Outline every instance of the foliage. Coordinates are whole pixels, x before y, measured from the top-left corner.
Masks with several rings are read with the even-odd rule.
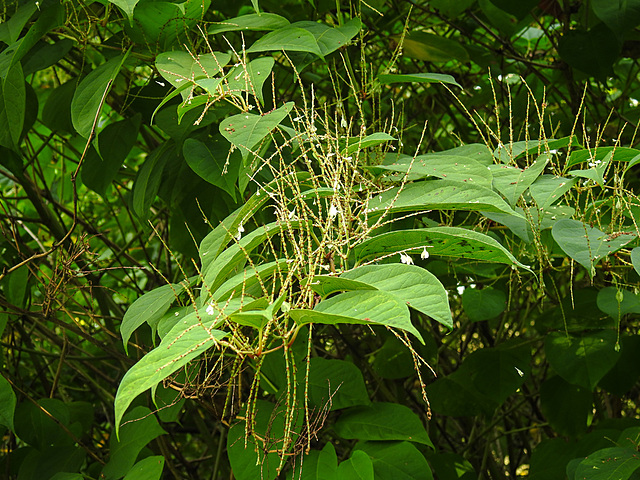
[[[114,0],[95,2],[48,0],[41,2],[4,2],[0,32],[0,253],[0,330],[3,348],[0,405],[4,455],[1,467],[7,478],[165,478],[308,479],[635,478],[638,474],[639,296],[640,259],[635,132],[638,117],[637,2],[573,1],[433,0],[429,2],[258,1],[229,3]]]

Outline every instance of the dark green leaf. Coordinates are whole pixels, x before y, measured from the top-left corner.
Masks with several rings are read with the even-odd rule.
[[[71,106],[71,114],[73,126],[80,135],[85,138],[89,138],[98,122],[103,102],[112,84],[119,72],[128,55],[118,55],[94,70],[80,82],[74,94]]]
[[[403,50],[403,54],[410,58],[432,62],[448,62],[452,60],[456,60],[460,62],[469,62],[469,54],[458,40],[420,31],[413,31],[405,35],[402,45]],[[391,38],[398,43],[400,40],[400,36],[396,35]]]
[[[327,406],[329,410],[336,410],[359,405],[366,405],[370,402],[362,374],[358,368],[352,363],[347,361],[334,359],[330,360],[317,357],[311,359],[309,379],[309,397],[310,405],[314,406],[321,410]]]
[[[619,357],[619,353],[615,351],[616,333],[610,330],[605,330],[578,336],[569,336],[559,333],[550,333],[545,340],[545,351],[550,364],[558,374],[571,384],[582,386],[592,391],[600,380],[615,364]]]
[[[573,29],[566,32],[558,39],[558,52],[561,58],[572,67],[598,79],[604,81],[611,72],[613,63],[617,58],[620,52],[620,45],[612,31],[601,23],[588,31],[581,29]]]
[[[164,464],[164,456],[150,456],[138,462],[129,470],[123,480],[159,480],[162,475]]]
[[[479,321],[488,320],[496,317],[504,311],[507,305],[507,299],[506,294],[502,291],[490,287],[479,290],[474,288],[466,288],[462,296],[463,307],[465,312],[471,321],[475,322]]]
[[[299,52],[309,52],[322,58],[322,52],[318,44],[314,35],[306,29],[289,25],[264,35],[247,50],[247,53],[253,53],[269,51],[280,50]]]
[[[355,450],[352,453],[350,458],[340,463],[335,478],[338,480],[374,480],[374,467],[371,459],[367,454],[360,450]]]
[[[493,175],[493,185],[507,200],[513,208],[520,197],[541,174],[550,158],[548,155],[542,155],[528,167],[523,170],[516,167],[505,165],[495,165],[488,167]]]
[[[213,185],[217,186],[229,194],[235,201],[236,197],[236,189],[235,185],[237,181],[242,160],[241,156],[237,152],[229,153],[230,144],[225,141],[222,137],[218,136],[205,142],[190,138],[183,143],[183,154],[186,161],[195,173],[205,180]]]
[[[540,407],[547,420],[559,434],[574,437],[586,432],[588,425],[588,418],[593,408],[593,395],[588,389],[568,383],[559,376],[553,376],[545,381],[540,388]]]
[[[378,79],[382,84],[403,83],[413,82],[420,83],[442,83],[455,85],[462,88],[455,80],[453,76],[445,74],[431,73],[416,73],[414,74],[389,74],[379,75]]]
[[[612,447],[597,451],[580,462],[576,469],[575,476],[576,479],[587,478],[590,480],[628,480],[640,467],[640,459],[635,448]]]
[[[14,431],[14,416],[16,404],[16,397],[10,383],[0,374],[0,425],[7,427],[12,431]]]
[[[25,118],[26,102],[26,92],[24,75],[21,64],[17,62],[9,70],[3,82],[2,86],[3,90],[4,108],[10,134],[13,144],[17,146],[19,144]]]

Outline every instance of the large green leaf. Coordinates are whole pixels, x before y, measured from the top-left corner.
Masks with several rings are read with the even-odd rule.
[[[140,0],[109,0],[109,2],[117,6],[122,9],[129,20],[131,25],[133,26],[133,15],[134,9],[137,4]]]
[[[177,88],[181,88],[186,84],[195,86],[197,79],[213,79],[230,60],[231,56],[228,53],[216,52],[195,56],[186,51],[172,51],[159,54],[156,58],[155,64],[158,71],[170,84]],[[192,92],[192,88],[187,88],[181,92],[183,99],[189,97]]]
[[[640,467],[640,460],[636,448],[612,447],[596,451],[588,456],[580,462],[575,471],[575,479],[587,478],[590,480],[628,480]]]
[[[438,83],[443,83],[455,85],[462,88],[455,80],[453,76],[445,74],[431,73],[415,73],[413,74],[387,74],[379,75],[378,79],[382,84],[403,83],[408,83],[412,82],[419,83],[429,83],[433,82]]]
[[[342,155],[349,155],[364,149],[385,143],[389,141],[396,140],[396,138],[388,134],[379,132],[362,137],[351,138],[347,140],[347,147],[342,151]]]
[[[308,52],[322,58],[322,53],[314,35],[306,29],[298,27],[292,25],[288,25],[265,35],[253,44],[246,52],[253,53],[269,51],[280,50],[299,52]]]
[[[51,480],[61,472],[77,472],[82,466],[85,461],[86,455],[85,450],[79,447],[71,446],[46,446],[38,450],[32,450],[24,457],[20,466],[18,478],[21,480],[40,480],[44,478]],[[72,479],[62,477],[62,480],[74,480]]]
[[[247,113],[232,116],[227,118],[220,123],[220,133],[241,151],[243,159],[247,158],[249,154],[254,152],[254,148],[274,129],[282,122],[293,108],[293,102],[289,102],[279,108],[263,115],[256,115]]]
[[[588,31],[583,29],[573,29],[566,32],[559,38],[557,50],[561,58],[570,66],[603,81],[612,72],[612,65],[619,55],[621,45],[615,35],[604,24],[599,24]]]
[[[585,433],[588,427],[588,418],[593,408],[593,394],[587,389],[577,385],[572,385],[559,376],[553,376],[543,382],[540,388],[540,408],[546,419],[559,434],[573,437]]]
[[[111,435],[110,442],[110,456],[109,461],[102,470],[101,477],[107,480],[115,480],[121,478],[130,471],[134,465],[139,454],[146,445],[154,439],[166,432],[159,424],[157,419],[147,407],[137,406],[124,418],[125,422],[119,429],[120,417],[116,423],[116,435]]]
[[[334,480],[336,477],[338,465],[337,455],[334,447],[331,443],[327,443],[321,451],[313,450],[305,457],[301,467],[300,480]]]
[[[639,276],[640,274],[640,247],[636,247],[631,250],[630,258],[634,269]]]
[[[488,167],[493,175],[493,185],[507,200],[512,207],[514,207],[519,198],[540,175],[543,171],[550,158],[549,155],[542,155],[528,167],[523,170],[516,167],[504,165],[495,165]]]
[[[11,67],[8,72],[2,83],[3,95],[3,107],[6,117],[12,143],[17,146],[19,143],[25,119],[26,103],[26,95],[25,80],[21,64],[18,62]]]
[[[418,31],[413,31],[404,36],[402,46],[404,55],[408,57],[431,62],[448,62],[452,60],[463,62],[469,61],[469,54],[459,41],[439,35]],[[392,37],[396,42],[400,42],[400,36],[397,35]]]
[[[406,305],[395,296],[386,292],[378,290],[362,290],[342,293],[318,303],[313,310],[299,309],[294,309],[288,312],[297,324],[302,325],[309,323],[318,323],[335,325],[340,323],[355,324],[379,324],[403,330],[413,334],[424,344],[423,338],[411,323],[409,311]]]
[[[361,406],[344,411],[334,426],[336,433],[344,439],[377,440],[385,441],[392,440],[398,440],[415,442],[434,447],[419,417],[407,407],[397,403],[375,402],[368,406]]]
[[[492,319],[498,316],[506,309],[507,303],[507,296],[503,291],[489,287],[481,289],[471,288],[466,288],[463,293],[462,298],[463,308],[470,320],[474,322]]]
[[[591,7],[596,16],[616,35],[622,38],[625,31],[636,26],[640,23],[640,0],[591,0]]]
[[[454,327],[448,300],[448,294],[438,279],[431,273],[423,268],[411,265],[397,264],[386,264],[384,265],[370,265],[359,267],[344,273],[339,277],[352,280],[367,284],[392,295],[410,307],[436,320],[449,328]]]
[[[561,177],[557,177],[552,175],[543,175],[538,177],[534,183],[530,185],[529,190],[536,204],[539,209],[546,209],[554,203],[562,198],[565,193],[570,190],[577,181],[576,179],[569,179]]]
[[[14,416],[16,404],[16,397],[10,383],[0,374],[0,425],[7,427],[12,431],[14,431]]]
[[[292,27],[296,27],[301,28],[309,32],[313,35],[323,57],[338,49],[347,45],[359,31],[362,26],[361,20],[357,17],[345,22],[342,26],[331,27],[321,23],[310,21],[303,21],[292,24]]]
[[[335,478],[338,480],[374,480],[374,469],[372,460],[366,453],[360,450],[354,450],[351,455],[350,458],[340,463]]]
[[[166,164],[170,159],[175,158],[176,153],[175,144],[172,142],[164,142],[149,155],[139,170],[134,181],[132,197],[133,210],[135,214],[142,218],[146,218],[159,190],[160,185],[163,177],[163,171]]]
[[[263,12],[261,13],[244,15],[220,22],[215,22],[208,28],[207,33],[211,35],[232,31],[269,31],[278,29],[289,25],[289,21],[285,18],[279,15],[272,13],[267,13]]]
[[[640,314],[640,298],[634,292],[624,289],[611,286],[598,290],[597,303],[599,309],[613,318],[618,319],[627,314],[632,313]]]
[[[237,152],[228,153],[230,145],[221,137],[217,136],[204,142],[191,138],[187,138],[183,145],[183,154],[187,163],[195,173],[208,182],[220,188],[230,195],[235,201],[236,197],[236,189],[235,185],[238,179],[242,159]]]
[[[147,354],[126,373],[119,386],[115,401],[115,414],[116,434],[118,434],[122,417],[130,404],[138,395],[151,388],[189,362],[217,344],[217,341],[225,337],[226,333],[212,328],[220,321],[217,317],[211,322],[212,316],[202,314],[204,319],[196,312],[185,317],[164,337],[159,346]]]
[[[411,480],[433,480],[433,476],[430,468],[422,453],[413,445],[409,442],[404,441],[400,442],[379,442],[370,441],[356,444],[355,450],[360,450],[366,453],[372,460],[376,479]]]
[[[245,91],[255,96],[262,103],[264,102],[263,95],[263,86],[266,80],[270,78],[271,72],[275,63],[273,57],[260,57],[245,64],[239,65],[231,69],[225,80],[224,91],[237,96],[242,96]]]
[[[119,55],[112,58],[107,62],[94,70],[85,77],[76,88],[71,105],[71,113],[73,126],[82,137],[88,138],[98,124],[101,108],[112,83],[115,79],[128,55],[128,51],[125,55]]]
[[[422,254],[425,250],[431,255],[446,256],[471,259],[486,262],[494,262],[517,266],[523,268],[530,268],[517,261],[509,251],[493,238],[481,233],[458,227],[433,227],[420,229],[394,231],[376,236],[357,245],[353,250],[354,261],[359,262],[370,259],[410,250],[417,254]]]
[[[413,158],[407,155],[392,157],[394,163],[386,163],[373,168],[410,174],[409,178],[413,180],[431,176],[470,185],[477,185],[491,188],[493,179],[491,171],[483,164],[473,159],[455,155],[426,154]]]
[[[310,360],[310,371],[308,380],[310,405],[320,410],[328,406],[328,410],[336,410],[356,406],[368,405],[370,402],[362,373],[352,362],[336,359],[327,359],[315,357]]]
[[[562,250],[573,259],[585,267],[592,277],[596,274],[595,266],[606,256],[617,251],[637,237],[635,233],[607,234],[594,227],[589,226],[580,221],[568,219],[561,219],[553,226],[552,233],[553,237]]]
[[[555,333],[548,334],[545,340],[545,351],[550,364],[558,374],[571,384],[580,385],[592,391],[600,380],[617,362],[619,355],[615,348],[616,340],[616,332],[609,330],[605,330],[577,336]]]
[[[407,184],[402,187],[397,187],[389,190],[384,193],[373,198],[367,203],[367,212],[371,215],[377,215],[386,212],[392,213],[399,212],[431,210],[461,210],[502,212],[517,215],[511,208],[499,195],[488,188],[473,184],[446,180],[431,180]]]
[[[108,124],[99,134],[97,140],[98,150],[91,149],[82,166],[81,173],[82,180],[85,185],[104,197],[107,193],[110,186],[131,150],[135,144],[141,122],[141,116],[137,115],[131,118]]]
[[[162,475],[164,464],[164,456],[150,456],[136,463],[128,472],[124,478],[124,480],[159,480]]]
[[[135,301],[126,311],[120,327],[120,331],[126,353],[128,349],[128,341],[134,331],[145,322],[151,325],[157,322],[167,311],[171,305],[185,289],[185,285],[181,284],[168,284],[159,287],[146,293]]]

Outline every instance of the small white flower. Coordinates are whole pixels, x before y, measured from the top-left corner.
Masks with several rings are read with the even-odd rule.
[[[158,80],[155,80],[155,82],[159,85],[163,87],[165,86],[165,83]]]
[[[429,252],[428,252],[426,247],[424,247],[422,252],[421,255],[421,259],[423,259],[424,260],[429,258]]]
[[[208,305],[206,309],[206,313],[211,316],[215,315],[214,314],[214,309],[212,305],[210,305],[212,304]]]
[[[341,127],[343,128],[347,128],[348,125],[346,119],[343,117],[342,116],[341,123]]]
[[[242,224],[239,224],[237,230],[236,240],[240,240],[242,235],[242,232],[243,234],[245,230]]]
[[[332,219],[336,217],[338,213],[338,210],[336,206],[332,203],[329,209],[328,216]]]
[[[400,253],[401,261],[401,263],[405,264],[410,265],[414,264],[413,260],[409,255],[404,253]]]
[[[336,179],[333,184],[333,191],[335,192],[337,192],[341,189],[339,181]]]
[[[348,161],[352,160],[352,157],[350,156],[346,157],[343,157],[345,158],[343,159]]]

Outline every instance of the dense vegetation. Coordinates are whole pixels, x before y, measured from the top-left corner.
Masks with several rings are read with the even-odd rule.
[[[637,129],[640,118],[639,1],[502,0],[360,1],[293,0],[237,2],[128,0],[3,2],[0,30],[0,287],[2,477],[21,479],[400,479],[639,479],[640,269]]]

